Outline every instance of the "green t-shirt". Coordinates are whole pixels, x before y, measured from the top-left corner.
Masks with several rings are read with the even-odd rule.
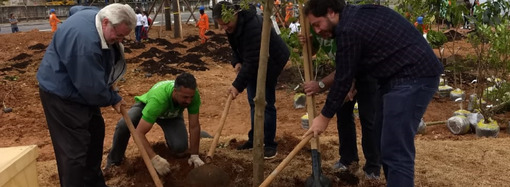
[[[312,42],[313,48],[319,50],[320,47],[332,60],[333,65],[335,65],[335,57],[337,48],[336,41],[335,39],[325,39],[318,35],[313,29],[314,28],[310,28],[310,32],[312,33]]]
[[[141,102],[146,104],[142,112],[142,119],[150,123],[154,123],[158,119],[165,119],[174,118],[180,116],[183,112],[185,108],[181,108],[180,106],[174,106],[171,95],[174,89],[174,80],[168,80],[156,83],[148,92],[140,96],[135,96],[135,101]],[[190,104],[187,108],[189,114],[198,114],[201,103],[200,96],[197,88],[195,94]]]

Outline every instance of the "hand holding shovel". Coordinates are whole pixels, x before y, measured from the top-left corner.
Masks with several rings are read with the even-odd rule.
[[[120,110],[122,114],[128,128],[141,154],[145,164],[154,182],[157,187],[163,187],[163,185],[155,169],[152,165],[151,160],[148,155],[146,151],[135,130],[135,128],[125,108],[121,106],[120,105]]]

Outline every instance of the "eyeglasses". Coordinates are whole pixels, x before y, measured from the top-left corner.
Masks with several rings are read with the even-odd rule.
[[[120,40],[124,39],[127,35],[125,35],[121,33],[118,32],[117,27],[118,26],[114,26],[111,22],[109,24],[111,28],[113,28],[114,33],[115,37],[116,40]]]

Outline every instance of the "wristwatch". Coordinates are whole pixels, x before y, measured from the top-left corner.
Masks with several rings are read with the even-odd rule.
[[[324,89],[325,87],[325,85],[323,81],[322,80],[318,82],[319,87],[320,89]]]

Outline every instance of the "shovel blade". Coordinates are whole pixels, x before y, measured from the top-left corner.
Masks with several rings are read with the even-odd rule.
[[[320,175],[318,180],[314,178],[317,178],[313,176],[308,177],[305,183],[305,187],[330,187],[331,185],[331,181],[326,177],[322,175]]]
[[[326,177],[322,175],[321,168],[321,160],[320,153],[317,149],[313,149],[311,152],[312,156],[312,174],[311,176],[307,178],[305,185],[307,187],[330,187],[331,185],[331,181]]]

